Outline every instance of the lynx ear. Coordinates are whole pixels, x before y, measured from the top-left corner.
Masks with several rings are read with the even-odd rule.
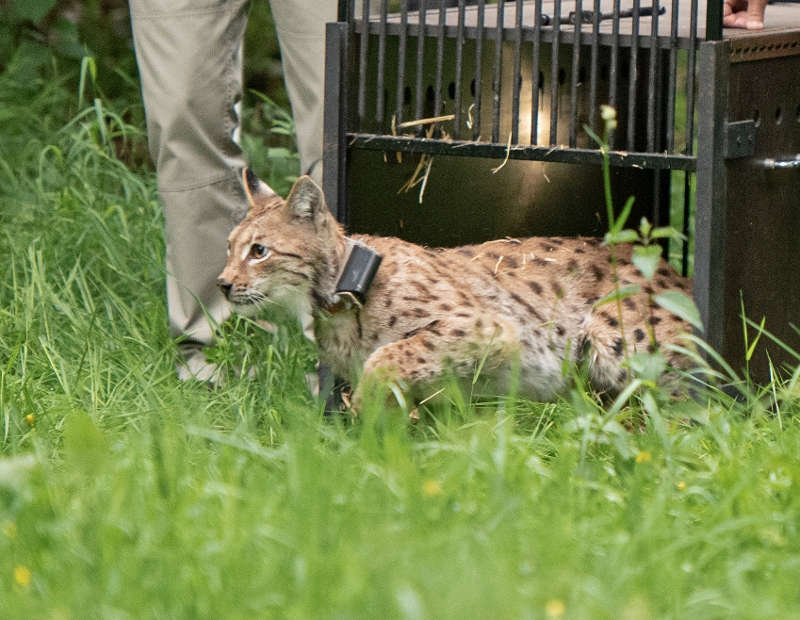
[[[242,174],[243,185],[250,207],[253,208],[257,198],[267,198],[277,196],[276,192],[270,188],[267,184],[262,181],[248,168],[244,168]]]
[[[326,209],[323,192],[315,182],[308,176],[304,175],[296,181],[286,201],[286,207],[293,216],[299,218],[314,219]]]

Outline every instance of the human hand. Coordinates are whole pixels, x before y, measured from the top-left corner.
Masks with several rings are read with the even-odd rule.
[[[724,0],[723,15],[723,25],[727,27],[740,28],[744,28],[750,30],[761,30],[764,26],[764,16],[767,0]]]

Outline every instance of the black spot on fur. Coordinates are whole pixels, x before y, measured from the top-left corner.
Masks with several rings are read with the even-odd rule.
[[[616,318],[605,312],[602,312],[601,315],[609,326],[612,327],[616,327],[620,324]]]
[[[563,289],[560,284],[556,281],[552,281],[551,284],[551,288],[557,298],[561,298],[565,295]]]
[[[495,252],[487,252],[486,255],[491,258],[495,260],[497,260],[501,257]]]
[[[578,264],[576,260],[574,259],[570,259],[567,263],[567,268],[570,272],[574,272],[578,270]]]
[[[662,321],[661,317],[656,316],[652,316],[648,318],[648,323],[653,326],[656,325]]]
[[[647,285],[643,287],[643,290],[646,294],[651,295],[654,293],[654,289],[649,285]]]
[[[397,318],[396,316],[392,316],[389,318],[388,325],[389,327],[393,327],[397,320]]]
[[[645,339],[646,335],[644,331],[638,328],[634,330],[634,337],[636,341],[637,342],[641,342]]]
[[[606,272],[595,264],[593,264],[589,267],[596,282],[602,281],[606,276]]]
[[[587,337],[582,335],[576,341],[575,358],[575,362],[579,364],[582,363],[589,351],[591,343]]]
[[[574,249],[574,253],[578,254],[582,254],[586,252],[581,248],[579,247]]]
[[[627,308],[631,310],[635,310],[636,308],[636,304],[634,300],[633,299],[629,297],[625,297],[622,301],[622,302]]]
[[[622,356],[623,350],[623,342],[622,338],[618,337],[614,341],[612,348],[614,352],[618,357]]]
[[[439,305],[439,309],[445,312],[448,312],[452,310],[452,308],[449,304],[445,303],[443,303]]]
[[[426,363],[426,359],[420,356],[418,356],[416,361],[421,364],[425,364]]]
[[[512,292],[511,291],[510,295],[513,300],[522,306],[528,313],[532,315],[538,320],[543,321],[544,319],[534,306],[533,306],[516,293]]]
[[[454,329],[450,332],[453,337],[460,338],[466,336],[466,332],[464,330],[458,329]]]
[[[391,297],[387,297],[384,301],[384,307],[388,308],[392,306],[393,301]]]
[[[558,336],[563,336],[565,333],[565,328],[559,324],[557,324],[556,327],[556,332]]]
[[[326,306],[326,300],[317,292],[315,287],[312,291],[312,295],[314,302],[315,307],[322,307]]]
[[[658,269],[656,273],[659,275],[664,276],[669,276],[670,272],[667,268],[663,267]]]
[[[546,266],[550,264],[550,262],[538,257],[534,259],[533,258],[533,263],[539,266]]]
[[[557,249],[553,246],[547,243],[543,243],[539,245],[543,250],[547,252],[551,252]]]
[[[413,329],[403,335],[403,339],[409,338],[419,333],[424,331],[428,331],[432,333],[437,333],[435,329],[439,322],[439,320],[435,320],[421,327]],[[392,324],[390,321],[390,325]]]
[[[554,238],[550,238],[550,242],[556,245],[563,245],[564,241],[562,238],[556,237],[552,237]]]
[[[542,288],[540,284],[534,281],[530,281],[529,280],[528,285],[535,294],[540,295],[542,292]]]
[[[519,267],[518,262],[516,258],[512,257],[506,256],[501,264],[506,266],[511,269],[515,269]]]
[[[430,294],[429,287],[418,281],[412,281],[414,280],[408,282],[409,285],[414,288],[422,294],[426,295]]]

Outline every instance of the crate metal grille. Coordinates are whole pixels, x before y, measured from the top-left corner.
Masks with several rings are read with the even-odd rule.
[[[554,161],[597,163],[601,153],[583,132],[583,124],[598,132],[600,102],[618,109],[620,129],[609,136],[613,165],[694,170],[696,53],[698,42],[712,33],[708,24],[714,19],[698,1],[672,0],[668,6],[641,0],[542,0],[487,3],[459,1],[458,6],[427,8],[424,0],[412,12],[404,1],[396,13],[390,13],[388,0],[349,1],[345,8],[347,22],[358,40],[358,78],[356,82],[356,117],[347,124],[352,147],[363,148]],[[397,130],[404,122],[448,116],[435,127],[448,133],[446,141],[423,133],[431,126],[419,125],[414,136]],[[487,81],[483,68],[486,58],[491,58],[491,76]],[[456,58],[445,71],[446,47]],[[408,59],[409,45],[417,48],[412,63]],[[423,146],[414,138],[428,138]]]

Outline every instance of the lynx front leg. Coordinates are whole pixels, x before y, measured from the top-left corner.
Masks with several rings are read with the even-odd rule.
[[[408,333],[403,339],[389,343],[375,350],[365,363],[358,387],[353,395],[353,407],[357,412],[363,404],[365,396],[381,383],[392,383],[401,387],[431,383],[448,370],[458,376],[470,376],[481,361],[484,369],[492,370],[513,359],[519,352],[519,337],[517,328],[510,322],[500,318],[462,318],[434,321],[423,327]]]

